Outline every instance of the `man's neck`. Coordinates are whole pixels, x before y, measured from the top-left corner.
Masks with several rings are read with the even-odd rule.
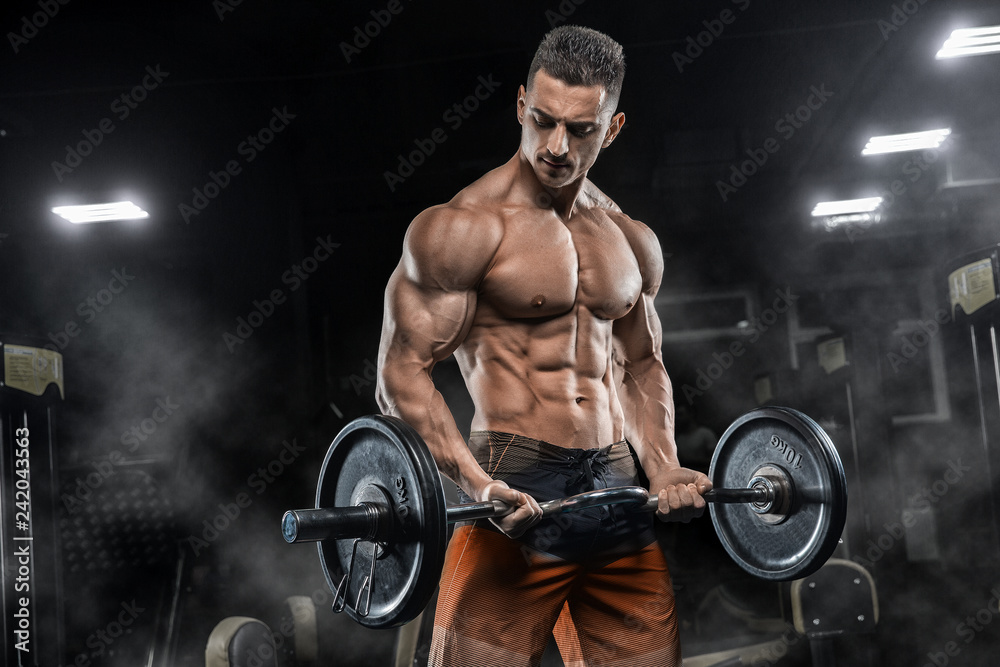
[[[586,179],[586,174],[566,185],[558,188],[551,188],[544,185],[539,181],[531,165],[519,149],[517,156],[517,161],[521,182],[527,185],[530,197],[540,209],[550,209],[564,221],[569,221],[577,211]]]

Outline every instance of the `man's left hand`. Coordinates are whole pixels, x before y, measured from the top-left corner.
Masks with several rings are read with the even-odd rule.
[[[677,468],[658,475],[650,482],[650,493],[658,495],[657,517],[663,521],[676,521],[687,522],[702,515],[707,504],[702,495],[712,488],[712,483],[704,473],[686,468]]]

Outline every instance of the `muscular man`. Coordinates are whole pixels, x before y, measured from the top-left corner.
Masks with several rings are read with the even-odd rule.
[[[616,506],[542,519],[538,502],[597,488],[638,483],[633,451],[659,500],[658,517],[685,521],[702,514],[710,482],[704,474],[680,467],[673,438],[672,389],[661,359],[661,327],[653,306],[662,275],[662,254],[652,230],[628,217],[586,177],[601,150],[611,145],[624,125],[624,113],[615,113],[624,73],[622,48],[605,34],[569,25],[554,30],[543,39],[517,97],[517,118],[522,127],[520,150],[505,164],[486,174],[446,203],[421,212],[406,231],[402,259],[388,282],[379,361],[378,401],[383,412],[403,418],[423,436],[439,466],[469,500],[499,499],[517,508],[510,516],[455,528],[443,572],[431,651],[431,664],[459,667],[536,665],[553,628],[566,663],[576,665],[680,665],[680,654],[669,573],[652,531],[652,515]],[[468,445],[431,378],[434,365],[454,353],[476,407]]]

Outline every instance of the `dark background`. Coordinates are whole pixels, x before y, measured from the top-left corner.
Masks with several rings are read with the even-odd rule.
[[[963,647],[957,665],[997,646],[992,625],[966,643],[955,626],[984,606],[1000,577],[989,456],[974,437],[968,357],[948,323],[899,362],[920,323],[951,316],[945,269],[959,255],[997,243],[1000,206],[1000,55],[937,61],[933,56],[953,28],[1000,24],[996,2],[896,2],[410,2],[347,60],[343,51],[386,2],[107,3],[53,0],[54,13],[34,32],[24,23],[41,10],[37,2],[9,2],[2,11],[0,58],[0,327],[9,341],[34,340],[57,347],[65,357],[67,393],[59,408],[58,469],[64,568],[66,665],[83,654],[95,664],[141,664],[176,601],[172,665],[197,665],[213,624],[229,614],[267,618],[285,596],[326,590],[313,547],[284,545],[277,528],[283,509],[311,506],[320,462],[331,439],[350,419],[377,411],[372,383],[385,287],[410,219],[513,156],[519,138],[514,99],[540,37],[555,24],[578,23],[605,31],[623,44],[629,66],[619,107],[627,113],[626,129],[590,175],[625,211],[657,232],[667,261],[658,307],[665,331],[664,356],[678,399],[693,402],[701,422],[720,434],[737,415],[756,406],[754,379],[770,377],[775,401],[805,410],[826,427],[844,458],[852,491],[847,538],[837,555],[868,566],[878,586],[884,618],[860,654],[875,664],[915,665],[953,640]],[[741,579],[704,566],[710,538],[664,535],[691,578],[679,598],[688,645],[701,651],[754,634],[737,622],[700,623],[711,592]],[[817,201],[880,194],[896,179],[906,184],[878,224],[830,231],[814,227],[808,212]],[[342,664],[388,662],[394,633],[363,632],[329,613],[319,610]],[[863,158],[859,152],[870,135],[952,127],[951,140],[914,171],[916,154]],[[131,198],[151,213],[147,220],[73,227],[49,211],[53,205]],[[958,459],[974,468],[922,512],[916,528],[873,559],[870,549]],[[86,642],[133,599],[148,611],[100,656]],[[772,137],[780,147],[736,191],[721,195],[719,184]],[[454,364],[445,362],[436,374],[464,429],[472,415]],[[818,366],[816,343],[839,335],[847,341],[850,366],[828,374]],[[385,178],[439,127],[448,138],[392,188]],[[277,109],[289,121],[250,162],[240,144],[268,126]],[[196,215],[183,211],[233,159],[241,168]],[[444,112],[473,95],[482,77],[499,84],[458,126]],[[340,245],[300,283],[282,277],[316,250],[319,239]],[[165,74],[124,119],[114,101],[141,84],[148,68]],[[106,117],[115,125],[70,172],[54,167],[90,138]],[[796,303],[749,343],[754,320],[771,309],[781,289]],[[805,104],[815,89],[830,95],[792,134],[779,122]],[[236,328],[277,289],[283,297],[244,341]],[[243,493],[252,501],[214,539],[205,528]],[[84,304],[109,286],[115,271],[135,277],[99,311]],[[178,406],[137,444],[123,436],[154,416],[159,401]],[[126,461],[97,486],[85,481],[116,450]],[[713,366],[735,340],[747,350],[724,368]],[[117,507],[138,493],[146,501],[138,518]],[[305,449],[289,464],[273,464],[291,442]],[[83,483],[94,495],[78,506],[68,500]],[[783,618],[769,603],[761,615]]]

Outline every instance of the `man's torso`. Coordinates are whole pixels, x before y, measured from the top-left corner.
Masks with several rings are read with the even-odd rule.
[[[598,448],[623,438],[623,417],[614,379],[612,329],[614,321],[628,314],[642,296],[643,279],[628,235],[638,233],[628,226],[638,225],[614,209],[614,205],[588,182],[575,213],[565,222],[550,209],[512,204],[501,197],[482,195],[476,184],[461,195],[463,207],[482,210],[492,223],[501,225],[502,239],[480,285],[472,325],[456,354],[476,407],[473,429],[520,433],[565,447]]]

